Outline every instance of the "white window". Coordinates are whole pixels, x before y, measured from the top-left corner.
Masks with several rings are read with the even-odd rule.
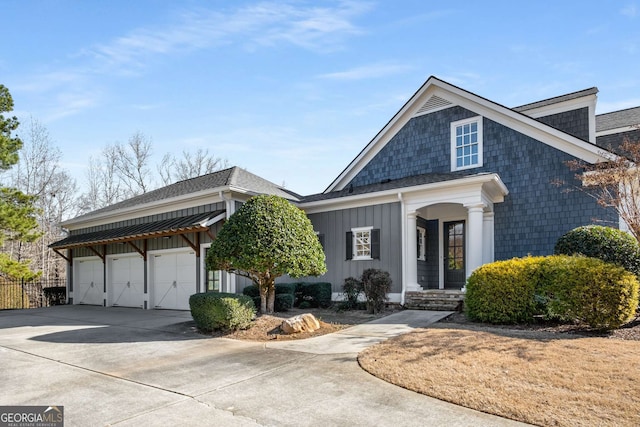
[[[356,228],[352,229],[353,237],[353,260],[368,260],[372,259],[372,231],[373,227],[364,227],[360,228]]]
[[[426,260],[426,230],[421,227],[417,227],[417,259],[424,261]]]
[[[460,170],[482,166],[483,162],[482,155],[482,142],[483,140],[482,117],[476,117],[451,123],[451,171]]]

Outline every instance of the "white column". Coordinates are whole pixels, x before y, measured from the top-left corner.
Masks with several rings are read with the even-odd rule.
[[[495,260],[494,237],[494,212],[485,212],[483,218],[484,221],[483,226],[483,264],[492,262]]]
[[[409,212],[406,217],[406,229],[407,237],[406,241],[407,246],[405,252],[407,259],[405,260],[406,270],[406,289],[409,291],[423,290],[418,283],[417,276],[417,212]]]
[[[473,271],[483,263],[483,240],[484,204],[467,205],[464,206],[468,209],[467,232],[467,249],[466,272],[466,276],[469,277]]]

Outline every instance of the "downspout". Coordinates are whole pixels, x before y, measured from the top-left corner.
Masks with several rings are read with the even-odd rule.
[[[406,211],[403,195],[400,191],[397,196],[400,202],[401,210],[401,263],[402,267],[401,272],[402,276],[401,281],[402,285],[400,305],[404,306],[405,302],[406,285],[405,281],[406,275],[407,277],[406,270],[407,267],[406,262],[406,227],[405,223]]]

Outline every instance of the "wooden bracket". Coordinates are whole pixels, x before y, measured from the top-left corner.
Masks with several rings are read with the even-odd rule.
[[[100,257],[104,264],[105,260],[105,256],[106,252],[102,254],[93,247],[91,246],[87,246],[87,248],[99,257]]]
[[[187,237],[183,234],[180,234],[180,235],[185,242],[195,251],[197,257],[198,255],[199,257],[199,252],[197,246]]]
[[[145,239],[144,244],[145,247],[144,250],[142,250],[137,246],[132,242],[134,241],[128,241],[127,243],[137,252],[142,256],[145,261],[147,260],[146,245],[146,241]]]
[[[69,257],[68,257],[62,253],[57,249],[53,249],[54,252],[63,258],[69,263],[72,263],[72,259]]]

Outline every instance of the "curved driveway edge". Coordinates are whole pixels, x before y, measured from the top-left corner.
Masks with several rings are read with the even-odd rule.
[[[65,426],[109,425],[118,426],[212,425],[221,426],[510,426],[521,424],[443,402],[389,384],[370,375],[359,368],[354,351],[338,354],[318,354],[274,348],[283,343],[250,343],[221,338],[206,338],[193,331],[188,312],[78,306],[61,306],[52,308],[0,312],[0,359],[3,365],[0,371],[0,405],[64,405]],[[385,334],[411,327],[411,322],[402,323],[398,317],[391,324],[387,316],[362,329],[346,330],[334,338],[357,342],[350,349],[365,345],[359,339],[383,340]],[[338,351],[338,341],[326,343]]]

